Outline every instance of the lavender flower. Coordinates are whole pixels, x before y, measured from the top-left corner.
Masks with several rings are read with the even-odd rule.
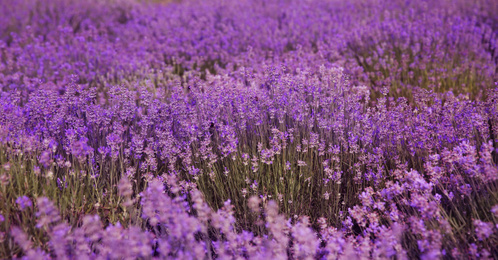
[[[32,203],[30,199],[26,196],[21,196],[16,199],[16,203],[18,204],[22,211],[26,209],[27,208],[32,206]]]
[[[54,205],[48,198],[44,197],[39,197],[37,200],[37,204],[38,210],[36,214],[37,217],[39,218],[36,227],[39,228],[43,227],[47,228],[51,223],[57,222],[61,219],[58,212]]]
[[[473,224],[475,227],[475,231],[479,240],[484,240],[490,236],[493,232],[493,224],[491,223],[484,222],[480,220],[475,220],[474,219]]]

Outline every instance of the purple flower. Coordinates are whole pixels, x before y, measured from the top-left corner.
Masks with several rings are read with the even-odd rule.
[[[27,207],[31,207],[32,205],[32,203],[30,199],[26,196],[21,196],[16,199],[16,203],[18,204],[21,209],[21,210],[25,210]]]
[[[39,217],[36,227],[41,228],[41,227],[45,227],[54,222],[59,222],[60,218],[58,211],[52,201],[45,197],[39,197],[37,200],[38,212],[37,210],[36,216]]]
[[[491,223],[484,222],[480,220],[474,220],[473,224],[474,224],[476,234],[479,240],[484,240],[490,236],[493,232],[493,224]]]
[[[30,249],[32,247],[32,243],[29,238],[29,237],[21,228],[17,227],[13,227],[11,230],[11,235],[13,236],[14,240],[22,249],[26,251]]]
[[[39,160],[41,164],[45,167],[48,167],[52,162],[51,155],[50,157],[50,152],[47,151],[43,151],[41,155]]]
[[[498,205],[496,205],[492,207],[491,212],[491,214],[492,212],[494,216],[498,218]]]

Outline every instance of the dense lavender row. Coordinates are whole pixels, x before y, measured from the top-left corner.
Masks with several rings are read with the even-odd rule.
[[[187,1],[159,5],[120,1],[2,1],[0,18],[0,258],[177,258],[181,259],[244,258],[258,259],[417,258],[498,258],[498,226],[498,63],[497,42],[498,22],[493,15],[493,1],[460,2],[448,1],[239,1]]]
[[[205,72],[232,72],[234,68],[247,67],[252,71],[263,72],[265,63],[286,63],[292,70],[298,64],[317,67],[322,64],[346,67],[348,73],[358,81],[378,91],[385,86],[392,86],[393,94],[408,94],[417,87],[441,91],[453,90],[455,94],[466,92],[478,95],[483,88],[488,88],[496,78],[498,58],[496,35],[498,24],[494,15],[498,11],[492,0],[482,0],[473,5],[463,1],[380,1],[277,1],[193,2],[163,6],[138,6],[125,1],[110,4],[97,1],[72,1],[58,0],[47,3],[31,0],[21,2],[4,0],[0,25],[2,44],[2,76],[0,83],[10,89],[37,89],[41,83],[55,83],[60,89],[71,81],[69,77],[74,74],[79,76],[80,83],[99,87],[126,82],[132,85],[138,80],[152,79],[156,85],[164,86],[171,73],[186,77],[195,77],[196,71],[205,77]]]

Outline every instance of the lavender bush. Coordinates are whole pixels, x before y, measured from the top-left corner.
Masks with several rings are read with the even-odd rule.
[[[487,259],[498,258],[498,97],[497,6],[493,1],[374,1],[368,0],[318,1],[158,1],[0,0],[0,247],[0,258],[56,259],[357,259]]]

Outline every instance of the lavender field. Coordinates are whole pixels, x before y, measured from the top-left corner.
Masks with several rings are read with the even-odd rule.
[[[426,259],[498,259],[498,2],[494,0],[232,0],[180,0],[176,1],[116,0],[0,0],[0,259]]]

